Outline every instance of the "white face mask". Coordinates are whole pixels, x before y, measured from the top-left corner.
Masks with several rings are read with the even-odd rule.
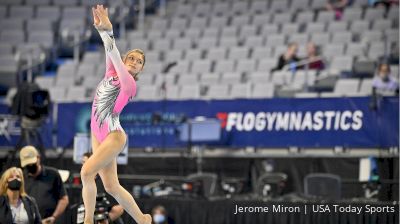
[[[153,219],[154,223],[159,224],[157,223],[161,223],[165,221],[165,216],[161,214],[155,214],[153,217]]]

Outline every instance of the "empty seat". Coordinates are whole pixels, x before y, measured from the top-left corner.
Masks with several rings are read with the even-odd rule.
[[[248,6],[249,6],[247,1],[236,1],[238,2],[233,2],[231,10],[232,13],[241,14],[246,13],[248,10]]]
[[[277,59],[273,58],[263,58],[265,59],[260,59],[258,63],[257,70],[258,71],[263,72],[267,72],[269,73],[271,69],[275,68],[277,64]]]
[[[309,39],[309,34],[307,33],[297,33],[295,34],[289,35],[289,39],[288,41],[289,43],[294,42],[298,43],[299,45],[303,45],[308,43]]]
[[[148,73],[157,74],[161,73],[163,69],[163,63],[161,62],[147,62],[149,63],[145,65],[147,66],[145,66],[143,71]]]
[[[78,5],[78,0],[66,0],[68,1],[62,0],[53,0],[53,4],[59,6],[74,6]]]
[[[276,13],[278,14],[274,14],[272,21],[275,24],[286,24],[291,23],[292,19],[292,14],[290,13]]]
[[[25,41],[25,34],[23,30],[8,30],[10,31],[0,33],[0,41],[3,43],[13,44],[17,44],[24,43]]]
[[[383,18],[385,13],[385,9],[381,7],[377,8],[367,8],[364,15],[364,19],[367,20],[371,21]]]
[[[232,19],[231,24],[233,26],[243,26],[249,24],[250,22],[251,17],[250,16],[245,14],[245,15],[234,16]]]
[[[198,60],[193,62],[191,70],[192,73],[207,73],[211,71],[211,65],[212,61],[211,60],[203,59],[202,60]]]
[[[160,98],[159,91],[159,87],[157,86],[141,86],[139,85],[137,89],[136,99],[141,100],[159,100]]]
[[[372,93],[372,87],[373,79],[363,79],[361,83],[359,93],[362,94],[367,95],[371,95]]]
[[[290,4],[289,5],[289,0],[279,0],[277,1],[272,1],[269,9],[271,10],[269,11],[283,11],[288,8],[289,8]]]
[[[199,38],[201,35],[201,29],[199,28],[190,28],[183,31],[183,36],[188,38],[195,39]]]
[[[219,46],[222,47],[228,47],[237,46],[238,44],[238,40],[236,36],[232,36],[230,37],[221,37],[220,41],[219,42]]]
[[[256,83],[258,84],[254,84],[252,94],[251,92],[251,97],[254,98],[270,98],[274,97],[275,88],[274,84],[270,83]]]
[[[270,47],[255,47],[254,49],[253,47],[253,52],[251,56],[252,59],[261,59],[270,58],[272,55],[272,48]],[[276,60],[275,61],[276,63]]]
[[[254,36],[257,35],[257,26],[253,25],[245,25],[241,26],[241,27],[239,31],[239,37],[240,39],[244,39],[250,36]]]
[[[197,43],[197,47],[203,49],[213,48],[216,47],[217,43],[217,38],[213,37],[203,37],[205,38],[201,38]]]
[[[34,8],[31,6],[11,6],[9,12],[9,17],[12,18],[16,18],[29,19],[33,18],[34,12]]]
[[[370,29],[375,30],[387,30],[392,28],[392,20],[388,19],[378,19],[373,21],[372,22],[372,28]]]
[[[183,29],[187,27],[188,21],[186,18],[179,17],[175,17],[173,18],[172,18],[170,26],[171,29]]]
[[[250,52],[248,47],[231,47],[229,50],[227,59],[247,59],[249,56],[249,52]]]
[[[174,72],[183,75],[181,74],[185,74],[189,72],[191,67],[191,61],[184,59],[186,60],[179,61],[176,66],[175,66],[170,69],[170,73]]]
[[[278,34],[278,25],[276,24],[266,24],[261,27],[261,33],[263,36],[267,36],[273,34]]]
[[[366,56],[367,52],[367,46],[365,44],[359,43],[349,43],[347,46],[346,51],[346,55],[353,56]]]
[[[200,86],[197,84],[193,84],[189,85],[185,85],[181,87],[180,96],[179,94],[179,99],[199,99],[200,97]]]
[[[189,24],[189,28],[192,28],[203,29],[207,27],[207,18],[205,17],[192,17],[190,20]]]
[[[329,44],[325,46],[322,53],[323,53],[323,55],[329,58],[330,57],[339,56],[344,54],[344,48],[345,48],[344,44]]]
[[[179,50],[184,50],[191,49],[193,45],[192,40],[190,38],[184,37],[185,38],[180,38],[174,39],[172,45],[172,49]]]
[[[68,102],[85,102],[85,101],[89,102],[91,100],[91,96],[90,99],[87,95],[87,89],[83,86],[69,86],[67,92],[65,99]]]
[[[351,32],[361,33],[367,31],[369,29],[369,25],[370,25],[369,21],[365,20],[355,20],[351,22],[349,30],[353,31]]]
[[[77,7],[73,6],[75,7],[64,7],[62,10],[62,18],[85,18],[85,15],[86,17],[88,11],[87,10],[85,7]]]
[[[360,20],[362,15],[362,8],[358,7],[348,7],[350,8],[345,8],[344,11],[342,18],[342,21],[351,21]]]
[[[202,3],[199,2],[199,3],[195,5],[194,10],[193,12],[195,16],[205,16],[202,18],[206,18],[206,16],[208,16],[212,9],[212,7],[211,3],[206,3],[208,2]]]
[[[165,18],[160,18],[156,17],[155,19],[154,17],[151,23],[151,29],[164,30],[166,30],[168,26],[168,20],[164,19]]]
[[[335,13],[332,11],[319,11],[318,16],[317,14],[316,22],[329,22],[334,21],[335,17]]]
[[[241,59],[243,60],[238,60],[237,63],[236,67],[235,72],[238,72],[243,73],[241,72],[251,73],[255,71],[256,67],[256,60],[252,59]]]
[[[209,49],[206,55],[206,58],[210,60],[221,60],[226,58],[227,52],[227,48],[223,47],[219,47],[217,48],[213,48]]]
[[[262,36],[247,36],[244,42],[244,46],[255,48],[262,47],[264,44],[264,37]]]
[[[330,43],[330,33],[324,32],[320,32],[322,33],[312,33],[311,36],[311,42],[312,42],[317,45],[325,45],[329,43]]]
[[[336,44],[334,43],[343,44],[352,42],[352,33],[350,32],[335,32],[332,37],[331,43]]]
[[[182,86],[187,85],[191,85],[195,83],[198,83],[199,81],[199,74],[182,74],[184,75],[180,75],[177,81],[177,84]]]
[[[348,22],[346,21],[336,21],[328,23],[327,31],[334,33],[339,32],[347,31],[348,27]]]
[[[285,35],[281,34],[271,34],[271,35],[267,37],[266,44],[268,46],[275,46],[284,45],[286,41],[286,39]]]
[[[219,1],[215,2],[213,6],[212,7],[212,14],[217,15],[223,15],[228,13],[230,9],[230,4],[227,2],[217,2]]]
[[[295,22],[296,21],[298,23],[302,23],[309,24],[313,22],[314,18],[314,13],[311,11],[300,11],[302,12],[297,13]],[[293,1],[292,6],[292,8],[294,4],[295,6],[295,3],[301,2],[303,1],[299,0],[297,1]],[[305,4],[303,7],[307,7]],[[309,0],[304,0],[307,1]]]
[[[49,92],[50,98],[53,102],[60,103],[65,101],[66,94],[67,88],[65,87],[53,87],[49,89]]]
[[[36,14],[36,18],[46,19],[50,21],[58,21],[60,17],[61,13],[61,11],[60,7],[54,6],[41,6],[37,8]]]
[[[340,56],[338,57],[333,57],[330,67],[331,69],[335,69],[341,71],[349,71],[352,69],[353,63],[353,57],[351,56]]]
[[[310,2],[309,0],[295,0],[297,1],[292,1],[291,6],[290,5],[291,10],[295,11],[298,10],[307,10],[309,8]],[[310,13],[309,11],[308,13],[312,15],[311,11]],[[297,20],[297,21],[301,22],[298,20]],[[302,21],[305,22],[307,21]],[[311,22],[310,20],[309,22]]]
[[[165,51],[170,49],[171,47],[171,43],[170,39],[158,39],[153,41],[152,49],[158,51],[163,50]]]
[[[215,85],[219,83],[221,75],[218,73],[202,73],[200,77],[201,84],[206,85]]]
[[[25,4],[27,5],[36,6],[41,6],[50,5],[50,1],[52,0],[25,0]]]
[[[189,49],[185,51],[185,54],[184,59],[187,60],[192,60],[190,61],[198,60],[203,58],[203,50],[201,49]]]
[[[217,60],[215,64],[214,72],[216,73],[227,72],[233,72],[235,68],[235,64],[234,60]]]
[[[8,19],[4,19],[0,20],[0,25],[2,29],[2,31],[7,30],[7,31],[14,30],[20,31],[20,32],[24,30],[24,20],[20,18],[6,18]]]
[[[222,17],[211,17],[209,24],[210,27],[226,27],[224,26],[228,25],[228,17],[224,16],[220,16]]]
[[[230,72],[229,71],[222,73],[222,74],[221,78],[220,83],[225,84],[237,84],[242,83],[242,80],[243,78],[241,73],[234,72]]]
[[[205,96],[208,99],[226,99],[230,98],[229,95],[229,86],[227,85],[213,85],[209,86],[208,90]]]
[[[170,50],[166,52],[165,51],[164,61],[167,62],[179,62],[182,58],[183,60],[183,55],[184,51],[182,50]]]
[[[325,0],[312,0],[311,3],[311,8],[314,9],[325,9],[327,1]]]
[[[50,49],[54,44],[54,39],[53,32],[51,31],[31,31],[29,34],[28,38],[28,42],[31,43],[37,43],[43,46],[48,49]]]
[[[326,27],[326,23],[324,22],[315,22],[313,23],[308,23],[306,26],[306,32],[313,34],[313,33],[320,32],[324,32]]]
[[[29,19],[31,20],[27,20],[27,23],[26,28],[28,32],[37,31],[53,31],[53,26],[52,22],[46,19]]]
[[[234,26],[225,26],[227,27],[222,27],[221,30],[221,38],[232,37],[236,37],[238,32],[238,27]]]
[[[253,17],[252,24],[255,25],[264,25],[269,23],[271,19],[271,15],[269,14],[264,13],[262,14],[255,14]]]
[[[230,97],[231,98],[249,98],[251,95],[251,85],[249,84],[233,84],[232,86],[231,84]]]
[[[44,89],[48,89],[52,87],[53,85],[54,87],[54,83],[55,77],[53,76],[39,76],[35,78],[35,83],[38,84],[39,87]]]
[[[348,96],[355,96],[359,95],[358,93],[359,79],[339,79],[336,83],[334,89],[335,90],[331,93],[321,93],[321,97],[329,97]]]
[[[207,37],[211,37],[215,38],[219,36],[220,30],[220,28],[216,27],[207,27],[209,28],[205,28],[202,32],[202,36],[203,38]]]
[[[381,41],[383,36],[383,35],[382,31],[381,31],[370,30],[363,33],[362,32],[361,38],[361,42],[365,43],[368,42]]]
[[[283,24],[281,28],[281,34],[294,34],[298,32],[299,30],[299,24],[293,23],[285,23],[287,24]]]
[[[254,0],[256,1],[252,1],[250,2],[249,11],[252,13],[259,13],[263,14],[263,12],[267,11],[267,9],[268,1],[258,0]]]
[[[174,100],[179,99],[179,95],[180,87],[178,86],[168,86],[165,91],[165,96],[167,99],[171,99]]]

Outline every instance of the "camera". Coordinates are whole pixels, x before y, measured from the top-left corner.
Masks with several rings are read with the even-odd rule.
[[[105,224],[109,223],[109,211],[111,207],[111,205],[105,194],[106,193],[101,193],[96,196],[96,202],[94,214],[94,223],[99,224]],[[80,224],[84,222],[85,211],[84,206],[82,203],[78,208],[77,213],[77,224]]]

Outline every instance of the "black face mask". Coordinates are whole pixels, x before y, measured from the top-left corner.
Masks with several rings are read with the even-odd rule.
[[[34,174],[36,173],[38,168],[36,164],[29,164],[31,165],[27,165],[26,164],[25,169],[29,172],[27,173]]]
[[[20,181],[16,179],[13,180],[8,182],[8,188],[13,191],[19,190],[21,186],[21,181]]]

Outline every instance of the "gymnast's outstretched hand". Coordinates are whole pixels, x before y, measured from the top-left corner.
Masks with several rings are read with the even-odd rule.
[[[112,29],[112,25],[109,19],[108,14],[108,8],[104,8],[103,5],[97,5],[95,9],[95,7],[92,7],[93,19],[95,28],[100,31],[111,31]]]

